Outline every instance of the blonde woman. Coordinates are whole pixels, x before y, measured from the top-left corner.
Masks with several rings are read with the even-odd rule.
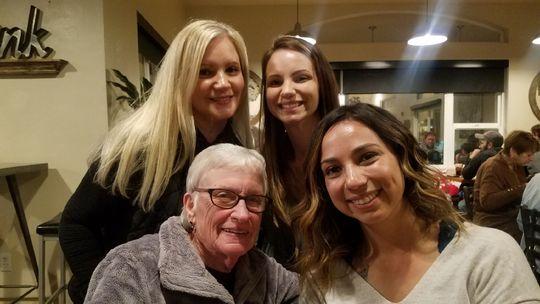
[[[199,20],[190,23],[176,36],[164,57],[150,96],[144,105],[110,132],[99,148],[90,158],[91,166],[78,188],[68,202],[63,213],[60,229],[60,243],[73,274],[69,287],[69,293],[74,303],[82,303],[93,271],[111,248],[149,233],[154,233],[168,217],[180,214],[182,197],[185,189],[185,179],[190,162],[198,152],[211,145],[226,142],[250,147],[252,142],[248,124],[248,110],[246,82],[248,70],[247,54],[244,41],[238,32],[228,25],[211,20]]]

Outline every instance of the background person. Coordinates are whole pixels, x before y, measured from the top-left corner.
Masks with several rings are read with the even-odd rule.
[[[266,160],[271,194],[274,201],[274,208],[265,214],[258,246],[281,263],[288,267],[292,266],[295,247],[293,233],[289,224],[290,209],[302,200],[305,189],[305,171],[303,165],[311,136],[317,124],[323,116],[338,106],[338,95],[337,86],[332,68],[318,47],[310,44],[301,39],[289,36],[283,36],[276,39],[271,48],[264,54],[262,62],[262,105],[264,117],[264,126],[262,136],[262,153]]]
[[[386,110],[367,104],[358,104],[339,108],[324,117],[315,132],[307,158],[307,195],[296,211],[301,246],[299,256],[302,300],[306,303],[498,303],[530,303],[540,301],[540,289],[519,246],[505,233],[464,222],[439,189],[435,178],[425,162],[419,145],[407,128]]]
[[[469,162],[470,158],[470,154],[475,148],[476,147],[474,143],[470,142],[466,142],[462,144],[461,144],[460,148],[455,155],[455,164],[466,164]]]
[[[428,160],[430,164],[441,164],[442,162],[442,157],[440,152],[436,150],[435,146],[436,144],[436,137],[435,133],[432,132],[428,132],[424,134],[424,135],[422,143],[420,145],[421,149],[426,153],[427,157]]]
[[[527,167],[529,175],[531,176],[539,172],[540,172],[540,152],[538,151],[534,153],[533,158]],[[534,138],[540,143],[540,124],[537,124],[532,127],[531,128],[531,132]]]
[[[218,144],[204,150],[195,157],[188,173],[186,191],[183,197],[184,208],[180,217],[171,217],[161,226],[158,234],[149,235],[113,249],[99,265],[92,277],[85,303],[292,303],[298,298],[298,284],[297,275],[288,271],[254,247],[259,230],[262,212],[270,205],[270,199],[266,196],[267,184],[264,159],[257,151],[230,144]]]
[[[516,220],[521,202],[522,196],[527,180],[527,174],[524,166],[531,161],[533,153],[537,150],[538,143],[531,133],[523,131],[513,131],[506,138],[504,142],[504,147],[502,151],[484,162],[478,171],[474,185],[473,222],[479,225],[499,229],[511,235],[519,243],[521,238],[521,233],[518,228]]]
[[[149,98],[136,112],[109,132],[104,142],[90,158],[90,168],[64,209],[60,227],[60,244],[73,274],[69,287],[69,293],[74,303],[82,303],[92,272],[110,249],[148,233],[155,233],[161,223],[171,216],[179,214],[181,199],[185,189],[185,178],[190,161],[201,150],[215,143],[228,142],[250,146],[251,138],[248,123],[248,111],[247,92],[245,84],[248,71],[248,63],[244,41],[238,32],[226,24],[208,20],[199,20],[189,24],[177,35],[165,55]]]
[[[476,133],[475,137],[480,140],[479,147],[471,152],[470,157],[470,161],[466,164],[462,170],[462,175],[464,179],[468,180],[472,180],[476,175],[478,170],[483,163],[489,158],[495,155],[501,151],[504,140],[503,136],[499,132],[491,130],[493,131],[487,131],[482,134]]]
[[[527,208],[527,209],[540,211],[540,174],[535,174],[532,178],[527,184],[523,193],[521,205]],[[525,242],[523,232],[524,232],[522,219],[521,216],[521,210],[517,217],[517,222],[519,229],[522,233],[521,244],[522,249],[525,250]],[[538,278],[540,276],[540,260],[535,260],[537,267],[536,269]],[[535,237],[540,238],[540,233],[536,233]],[[540,250],[540,248],[534,248],[534,250]]]

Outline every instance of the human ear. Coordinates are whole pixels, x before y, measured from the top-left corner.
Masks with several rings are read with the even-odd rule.
[[[188,219],[192,219],[194,215],[194,210],[195,204],[193,195],[190,193],[185,193],[183,197],[183,203],[184,207],[183,207],[187,213]]]

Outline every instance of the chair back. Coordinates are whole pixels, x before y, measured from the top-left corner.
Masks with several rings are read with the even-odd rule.
[[[524,252],[531,267],[539,283],[540,283],[540,270],[537,265],[536,260],[540,261],[540,211],[535,210],[526,208],[525,206],[521,206],[521,215],[523,226],[524,239],[525,243],[525,248]]]
[[[473,220],[473,211],[474,191],[474,186],[463,186],[463,189],[464,199],[467,211],[465,215],[465,218],[471,221]]]

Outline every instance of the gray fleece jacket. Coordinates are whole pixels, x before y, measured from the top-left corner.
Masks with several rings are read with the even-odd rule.
[[[285,269],[272,258],[265,255],[257,249],[253,249],[239,259],[235,267],[235,280],[234,291],[232,295],[208,272],[192,244],[186,231],[180,225],[179,217],[172,217],[162,224],[158,234],[148,235],[117,247],[109,252],[93,273],[84,303],[195,303],[199,304],[210,303],[296,303],[298,299],[298,280],[297,275]]]

